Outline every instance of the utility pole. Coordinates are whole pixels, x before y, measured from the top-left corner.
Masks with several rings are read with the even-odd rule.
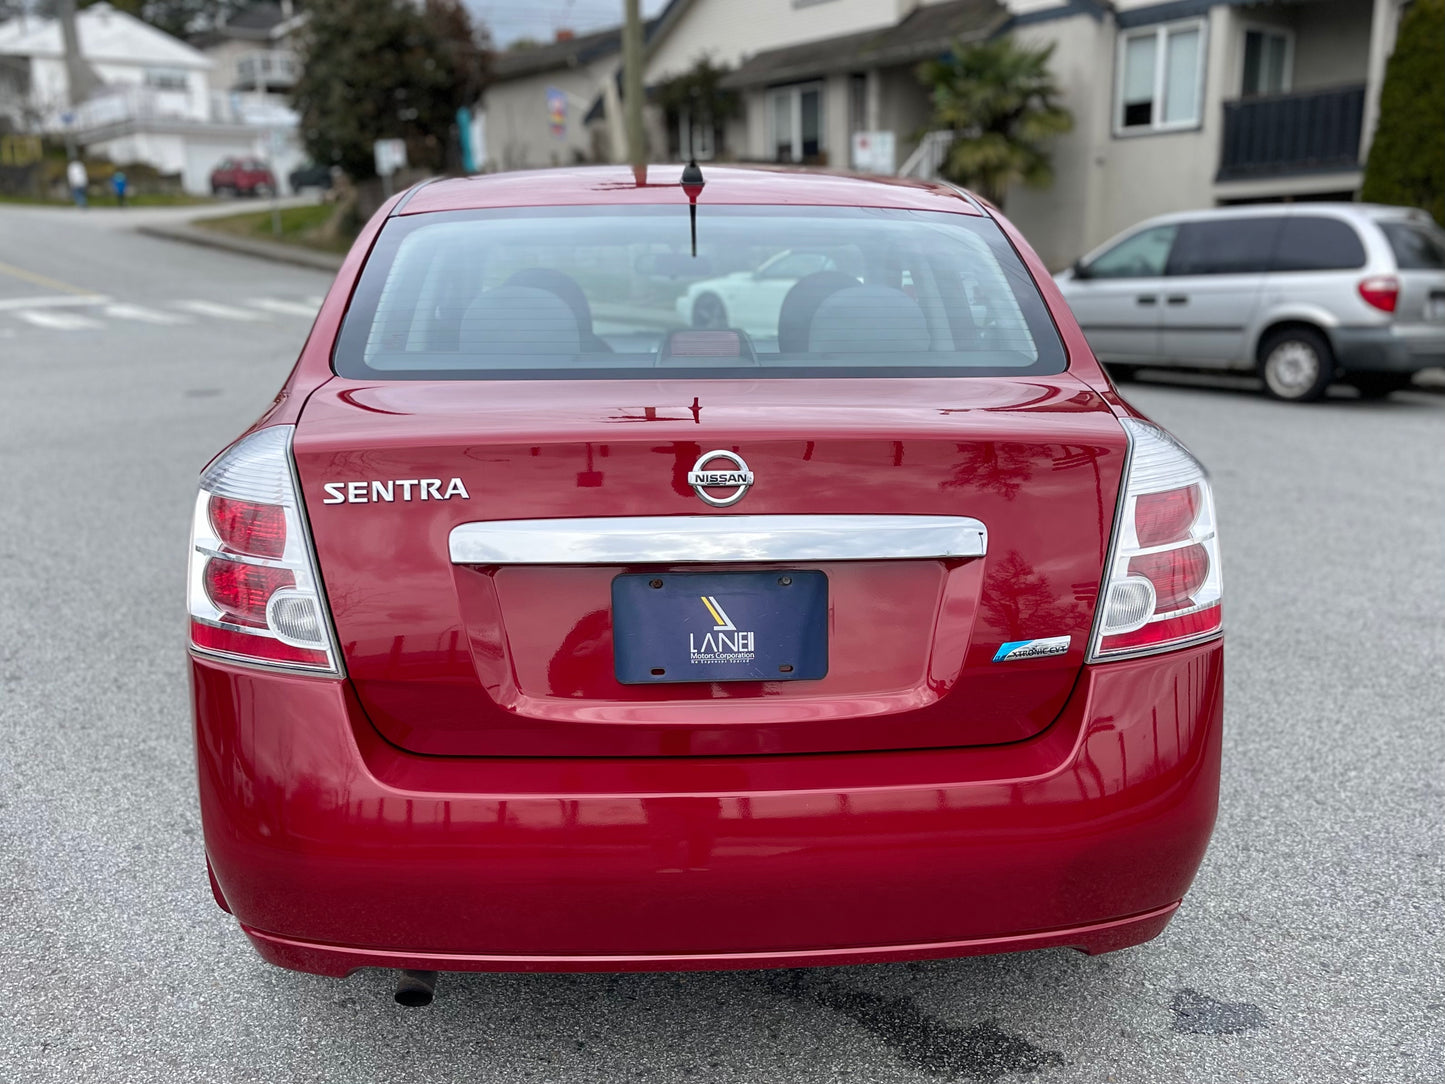
[[[647,160],[643,119],[643,32],[639,0],[625,0],[625,21],[623,29],[623,63],[624,69],[623,104],[625,112],[629,160],[640,179]]]
[[[92,92],[100,86],[100,80],[82,54],[79,43],[76,21],[76,0],[58,0],[55,11],[61,28],[67,79],[67,102],[72,109],[87,100]]]

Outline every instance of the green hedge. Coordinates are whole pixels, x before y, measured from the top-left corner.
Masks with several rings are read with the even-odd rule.
[[[1361,199],[1372,202],[1423,207],[1445,226],[1445,0],[1414,0],[1402,18],[1395,48],[1388,65],[1382,90],[1379,122],[1366,165]]]

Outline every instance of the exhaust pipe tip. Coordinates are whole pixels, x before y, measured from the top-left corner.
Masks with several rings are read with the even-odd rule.
[[[434,999],[437,971],[401,970],[398,975],[394,998],[397,1003],[405,1007],[423,1007],[431,1004]]]

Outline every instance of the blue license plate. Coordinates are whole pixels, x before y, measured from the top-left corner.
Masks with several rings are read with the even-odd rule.
[[[613,636],[616,680],[625,684],[692,682],[817,680],[825,677],[828,667],[828,587],[826,574],[818,571],[779,570],[754,572],[626,574],[612,581]]]

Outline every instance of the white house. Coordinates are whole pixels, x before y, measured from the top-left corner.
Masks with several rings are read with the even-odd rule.
[[[295,119],[288,109],[257,108],[241,96],[213,92],[208,79],[214,63],[199,50],[101,1],[78,12],[76,20],[80,52],[102,86],[78,106],[70,106],[69,80],[59,21],[25,16],[0,25],[0,56],[11,70],[24,73],[11,84],[24,86],[24,96],[11,119],[17,129],[67,135],[83,147],[119,162],[143,161],[166,173],[179,173],[186,191],[198,194],[209,193],[209,172],[223,157],[239,155],[269,158],[279,178],[301,159],[295,144]]]

